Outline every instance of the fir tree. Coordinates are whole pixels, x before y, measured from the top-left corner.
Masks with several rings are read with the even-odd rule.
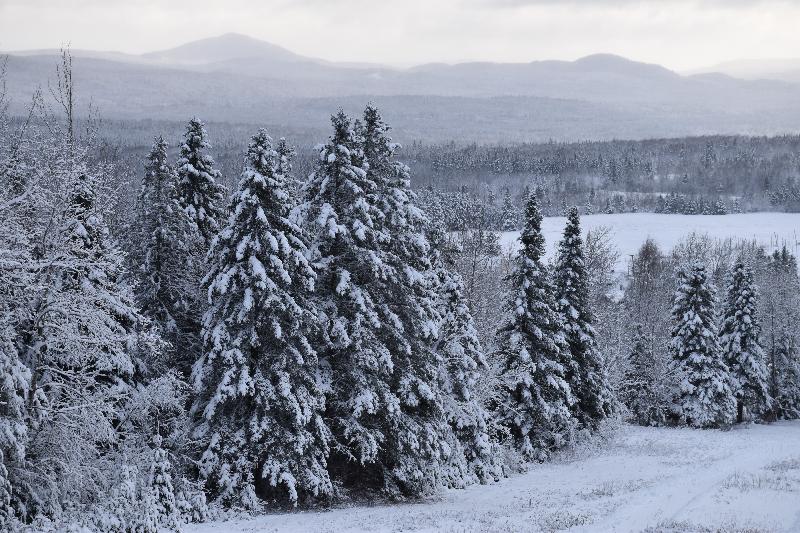
[[[723,359],[717,332],[715,312],[715,290],[709,281],[705,266],[697,262],[688,273],[683,270],[678,272],[679,285],[675,295],[672,314],[675,325],[672,331],[671,347],[675,369],[679,382],[677,401],[678,413],[684,417],[689,425],[697,427],[718,427],[732,422],[735,409],[735,400],[730,384],[729,370]]]
[[[296,150],[287,142],[285,138],[280,138],[275,148],[277,155],[277,172],[284,177],[287,194],[292,198],[299,198],[302,194],[302,182],[293,176],[292,172],[293,168],[292,161],[296,154]]]
[[[577,208],[573,207],[568,210],[567,221],[555,266],[555,300],[562,320],[564,336],[567,342],[569,349],[564,358],[566,362],[566,377],[576,401],[573,407],[574,416],[583,427],[596,428],[598,423],[612,414],[614,401],[603,358],[596,344],[589,299],[588,276],[584,261],[583,243],[580,232],[580,222]]]
[[[509,189],[505,188],[501,211],[501,218],[500,229],[503,231],[514,231],[518,229],[518,221],[517,210],[513,203]]]
[[[7,526],[16,514],[15,507],[19,507],[19,493],[15,497],[14,472],[24,468],[28,432],[27,428],[25,398],[29,390],[30,371],[20,360],[16,347],[12,341],[15,336],[11,328],[0,326],[0,377],[0,527]],[[20,492],[21,487],[16,487],[16,492]]]
[[[770,399],[767,387],[767,376],[766,357],[760,341],[760,327],[757,312],[759,295],[758,290],[753,281],[753,272],[740,260],[734,265],[727,290],[727,295],[720,333],[720,340],[725,360],[731,374],[731,384],[737,400],[737,422],[743,422],[745,409],[754,414],[764,413],[769,406]]]
[[[312,234],[312,255],[320,266],[316,297],[318,301],[322,331],[321,354],[333,377],[326,413],[335,440],[332,448],[331,467],[335,476],[345,483],[372,482],[380,486],[382,473],[378,461],[379,450],[386,440],[385,432],[399,417],[399,400],[390,389],[393,364],[389,348],[377,337],[381,321],[372,287],[374,278],[383,276],[387,268],[377,249],[388,237],[375,229],[380,213],[366,196],[375,194],[378,185],[368,180],[362,147],[347,116],[341,112],[331,118],[335,132],[320,153],[318,166],[306,186],[307,199],[301,210]],[[359,471],[361,465],[372,468],[369,476]]]
[[[177,175],[167,162],[167,143],[159,136],[154,142],[145,167],[145,174],[138,197],[136,227],[139,238],[134,245],[137,251],[133,255],[133,267],[137,282],[136,291],[136,300],[142,312],[158,325],[163,335],[171,344],[170,366],[178,369],[187,377],[192,365],[197,358],[199,331],[197,272],[198,268],[194,251],[198,248],[199,242],[190,220],[177,202]]]
[[[773,410],[774,414],[773,418],[789,420],[800,418],[800,356],[797,351],[795,338],[790,335],[783,335],[778,341],[775,350],[775,355],[773,364],[774,372],[771,372],[771,381],[772,385],[770,388],[774,398]]]
[[[663,385],[657,372],[658,364],[652,349],[652,341],[646,333],[641,325],[637,324],[634,337],[634,344],[625,369],[620,389],[620,397],[630,412],[633,420],[639,425],[650,426],[659,426],[666,422],[667,413],[659,390]]]
[[[224,187],[219,183],[220,173],[214,167],[214,159],[207,153],[211,146],[207,139],[207,133],[203,123],[196,117],[189,121],[180,150],[180,156],[176,165],[178,177],[178,201],[198,230],[204,241],[203,253],[210,248],[211,241],[219,230],[223,217]]]
[[[400,425],[388,434],[384,464],[391,466],[391,473],[401,491],[417,494],[431,492],[439,482],[439,464],[446,452],[444,445],[453,431],[443,419],[443,400],[438,381],[443,358],[433,349],[438,337],[436,282],[431,260],[432,254],[425,233],[426,217],[414,204],[415,194],[411,191],[409,168],[393,158],[399,146],[391,141],[388,127],[374,106],[368,105],[358,132],[363,144],[363,151],[367,164],[367,181],[376,184],[375,203],[381,216],[375,220],[376,226],[388,239],[379,248],[387,268],[384,277],[378,281],[380,289],[376,294],[383,323],[379,335],[392,354],[393,366],[392,390],[400,400],[403,418]]]
[[[453,430],[456,439],[453,447],[452,458],[448,463],[450,472],[445,477],[450,485],[459,487],[475,480],[484,483],[498,476],[495,462],[491,455],[491,445],[487,430],[487,414],[473,392],[481,369],[486,367],[482,347],[463,293],[463,284],[459,275],[441,267],[438,273],[440,317],[438,351],[443,359],[440,380],[445,415]]]
[[[424,218],[411,202],[407,168],[391,160],[394,147],[377,112],[368,110],[364,123],[353,125],[342,112],[332,118],[334,133],[321,151],[319,165],[307,184],[307,201],[301,211],[314,236],[312,251],[321,268],[317,296],[321,312],[322,346],[326,368],[330,368],[333,379],[326,415],[335,438],[330,462],[333,476],[347,486],[375,487],[391,495],[428,493],[441,483],[441,464],[447,451],[444,444],[450,430],[446,422],[437,385],[440,358],[434,351],[437,318],[430,278],[430,258],[427,241],[419,229]]]
[[[199,409],[205,422],[208,444],[201,461],[201,471],[212,493],[226,503],[252,506],[257,484],[262,495],[297,504],[301,498],[329,496],[333,490],[325,467],[330,433],[322,418],[324,399],[318,378],[320,372],[316,351],[312,346],[313,324],[316,319],[310,297],[316,275],[307,258],[307,246],[301,228],[289,219],[290,199],[286,190],[285,176],[279,172],[286,167],[266,131],[261,130],[252,138],[239,187],[231,202],[231,215],[210,253],[211,268],[207,278],[210,307],[204,318],[205,357],[198,363],[195,385]]]
[[[23,201],[28,186],[15,187],[16,175],[21,182],[27,179],[13,161],[8,167],[9,171],[0,182],[5,187],[0,187],[0,204],[6,205],[0,212],[3,216],[3,222],[0,226],[0,259],[6,266],[0,278],[0,529],[7,527],[20,509],[25,508],[24,499],[31,496],[25,485],[26,458],[28,439],[28,425],[29,415],[26,400],[30,391],[31,372],[21,357],[23,331],[30,326],[29,310],[33,293],[38,292],[33,276],[27,266],[33,263],[32,248],[28,236],[32,234],[30,226],[34,221],[29,217],[32,212],[30,201]],[[15,207],[8,207],[12,202],[18,202]]]
[[[518,447],[527,458],[544,459],[550,450],[563,446],[570,438],[575,425],[571,410],[574,400],[570,387],[565,378],[567,370],[562,363],[569,349],[562,335],[562,325],[554,297],[554,289],[542,262],[545,244],[541,229],[542,216],[535,196],[531,194],[526,205],[526,224],[520,238],[522,245],[517,257],[514,272],[510,275],[511,291],[506,310],[507,322],[499,331],[499,348],[497,356],[504,361],[503,380],[506,398],[497,406],[498,416],[510,431]]]
[[[179,512],[176,504],[171,472],[172,468],[167,453],[161,446],[161,437],[156,435],[153,440],[154,448],[149,481],[149,489],[153,497],[155,518],[159,524],[173,531],[179,531]]]

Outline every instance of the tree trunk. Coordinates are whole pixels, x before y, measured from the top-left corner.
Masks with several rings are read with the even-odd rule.
[[[742,401],[738,399],[737,404],[737,423],[742,423],[744,420],[743,414],[744,412],[744,406]]]

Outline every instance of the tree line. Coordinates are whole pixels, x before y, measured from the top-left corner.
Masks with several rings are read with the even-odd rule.
[[[800,292],[796,260],[786,247],[769,254],[752,242],[715,248],[706,240],[693,236],[671,258],[664,255],[653,241],[647,241],[632,260],[630,280],[621,304],[631,323],[628,362],[620,379],[619,394],[629,408],[631,420],[644,425],[660,425],[683,421],[697,427],[721,427],[736,421],[791,419],[800,417],[800,359],[796,351],[797,319],[795,307]],[[725,289],[718,299],[716,285]]]

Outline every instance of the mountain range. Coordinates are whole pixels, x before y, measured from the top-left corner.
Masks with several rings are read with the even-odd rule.
[[[471,62],[451,65],[435,63],[402,69],[372,64],[338,63],[302,56],[276,45],[239,34],[230,34],[191,42],[175,48],[139,55],[73,49],[74,78],[80,106],[92,101],[104,118],[127,120],[183,120],[195,114],[210,121],[267,125],[315,138],[325,133],[327,117],[339,107],[354,113],[370,100],[381,107],[400,139],[434,141],[454,140],[488,142],[557,139],[634,138],[715,133],[769,134],[796,131],[800,122],[800,78],[764,79],[763,74],[735,77],[715,71],[684,75],[657,65],[641,63],[603,53],[572,61],[537,61],[526,63]],[[58,50],[8,52],[7,85],[14,112],[23,112],[34,90],[54,78]]]

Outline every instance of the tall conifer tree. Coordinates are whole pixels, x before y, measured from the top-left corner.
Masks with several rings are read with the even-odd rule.
[[[660,382],[658,371],[658,364],[652,349],[652,340],[641,325],[637,323],[633,340],[634,344],[625,369],[619,392],[621,401],[626,405],[630,412],[632,420],[643,426],[659,426],[666,422],[667,414],[661,393],[664,383]]]
[[[379,284],[378,302],[383,325],[379,334],[392,354],[394,369],[392,388],[401,402],[402,412],[405,419],[397,429],[389,433],[387,463],[392,465],[392,476],[399,480],[401,490],[419,493],[431,491],[440,480],[439,464],[446,449],[443,445],[452,433],[451,427],[443,420],[443,395],[438,382],[442,356],[434,350],[438,335],[436,282],[432,265],[432,254],[425,232],[426,217],[414,203],[415,196],[410,187],[409,167],[393,159],[398,145],[391,140],[388,127],[375,107],[368,105],[358,129],[367,165],[367,180],[376,184],[374,199],[379,215],[374,223],[388,239],[378,245],[388,271]],[[420,439],[427,443],[419,456],[417,451]]]
[[[565,358],[566,370],[566,377],[576,401],[572,409],[580,424],[585,427],[596,428],[599,422],[610,416],[613,411],[614,400],[603,358],[596,344],[589,299],[588,276],[584,260],[583,243],[580,232],[580,222],[577,207],[571,207],[567,214],[567,222],[559,248],[555,269],[555,299],[562,320],[564,336],[569,348]]]
[[[308,249],[301,228],[289,218],[291,202],[286,190],[286,177],[280,171],[286,167],[266,131],[260,130],[251,141],[240,185],[231,202],[231,213],[210,254],[211,268],[207,278],[210,307],[204,319],[203,337],[206,351],[196,370],[195,387],[208,445],[199,465],[212,493],[226,503],[237,503],[253,507],[256,494],[297,504],[303,498],[329,496],[333,490],[326,468],[329,431],[322,417],[324,401],[316,350],[312,345],[313,325],[316,317],[310,295],[317,277],[307,258]]]
[[[171,343],[169,362],[187,378],[199,351],[199,298],[198,275],[199,267],[195,251],[199,244],[199,239],[186,212],[180,208],[177,198],[177,175],[167,161],[167,143],[159,136],[154,142],[145,167],[145,174],[137,200],[136,235],[135,250],[131,257],[136,281],[136,300],[142,312],[158,325],[164,338]]]
[[[754,284],[752,271],[740,260],[734,266],[729,280],[720,336],[723,354],[731,376],[731,382],[737,401],[737,422],[743,422],[745,407],[750,413],[759,414],[764,413],[770,404],[767,381],[766,355],[761,345],[759,320],[757,315],[758,297],[758,289]]]
[[[697,427],[718,427],[732,422],[735,411],[735,399],[730,384],[729,370],[724,361],[717,332],[715,310],[715,290],[709,281],[705,266],[699,262],[694,264],[689,272],[682,270],[678,273],[678,286],[675,296],[672,314],[675,325],[672,331],[671,347],[675,372],[679,385],[676,394],[677,411],[689,425]]]
[[[566,378],[567,369],[562,364],[569,348],[562,334],[563,325],[554,300],[554,288],[543,263],[545,241],[541,229],[542,217],[535,194],[527,199],[525,227],[520,238],[522,246],[517,256],[514,271],[510,276],[511,290],[506,308],[506,323],[499,331],[499,350],[497,355],[504,360],[503,380],[506,398],[498,407],[498,416],[509,429],[517,445],[527,458],[544,460],[549,451],[567,444],[576,425],[571,410],[575,400]]]
[[[176,164],[178,179],[178,195],[179,203],[196,226],[204,241],[203,254],[210,248],[211,242],[219,230],[224,217],[224,188],[219,182],[221,177],[219,171],[214,168],[214,160],[208,152],[211,148],[204,124],[198,118],[193,118],[189,121],[180,150],[180,156]]]

